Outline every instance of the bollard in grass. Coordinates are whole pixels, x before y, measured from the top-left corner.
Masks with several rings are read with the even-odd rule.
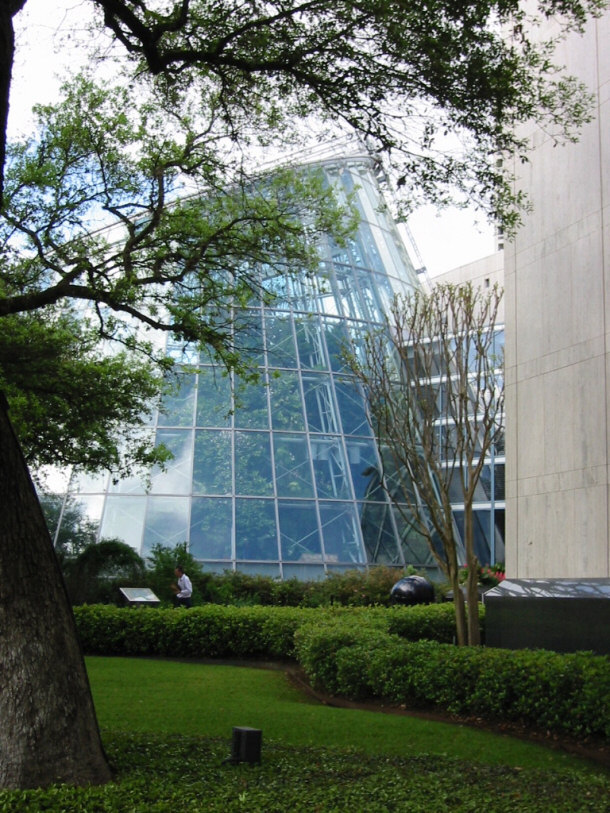
[[[237,764],[242,762],[253,763],[261,763],[262,730],[249,727],[234,727],[233,730],[231,758],[227,760],[233,764]]]

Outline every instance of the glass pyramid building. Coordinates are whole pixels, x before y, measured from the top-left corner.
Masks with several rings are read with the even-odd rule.
[[[185,356],[182,346],[167,343],[166,352],[185,364],[178,393],[166,398],[155,419],[156,438],[174,452],[166,471],[152,471],[148,490],[138,478],[113,483],[110,477],[73,477],[66,498],[67,514],[81,513],[98,538],[120,538],[146,557],[156,543],[170,546],[186,541],[192,554],[213,572],[232,569],[284,578],[313,579],[333,570],[361,568],[373,563],[434,569],[434,563],[425,543],[407,529],[380,486],[377,448],[367,420],[363,395],[343,363],[340,350],[346,341],[357,347],[361,335],[382,323],[384,312],[395,293],[405,293],[419,285],[417,274],[404,243],[382,199],[371,158],[358,156],[320,163],[329,183],[346,194],[354,192],[361,219],[358,231],[347,247],[339,247],[329,238],[320,245],[319,275],[314,278],[264,280],[279,295],[271,308],[254,302],[246,314],[251,361],[260,368],[260,384],[244,386],[234,403],[232,382],[202,357]]]

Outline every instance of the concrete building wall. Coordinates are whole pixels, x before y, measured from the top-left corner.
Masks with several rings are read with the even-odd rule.
[[[436,275],[428,281],[432,284],[449,283],[459,285],[470,281],[474,286],[484,289],[498,284],[501,288],[504,284],[504,268],[503,251],[498,251],[493,254],[443,273]],[[505,318],[504,297],[497,315],[497,325],[503,324]]]
[[[562,47],[559,60],[586,82],[596,97],[595,121],[586,126],[578,144],[556,147],[551,136],[537,128],[529,134],[532,146],[530,164],[518,167],[519,185],[529,192],[534,208],[516,238],[505,248],[507,475],[506,575],[525,578],[610,576],[609,507],[609,420],[610,238],[610,12],[589,24],[584,37],[573,35]]]

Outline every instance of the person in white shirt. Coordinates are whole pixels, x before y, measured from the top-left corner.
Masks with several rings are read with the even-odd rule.
[[[177,584],[172,585],[172,587],[176,593],[174,597],[174,606],[184,606],[187,608],[191,608],[192,584],[189,578],[185,573],[183,568],[181,565],[177,565],[174,572],[177,577]]]

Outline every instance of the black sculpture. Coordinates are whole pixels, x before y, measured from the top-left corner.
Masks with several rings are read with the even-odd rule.
[[[394,602],[407,605],[427,604],[435,602],[435,597],[433,585],[424,578],[420,576],[408,576],[401,579],[392,587],[390,595]]]

